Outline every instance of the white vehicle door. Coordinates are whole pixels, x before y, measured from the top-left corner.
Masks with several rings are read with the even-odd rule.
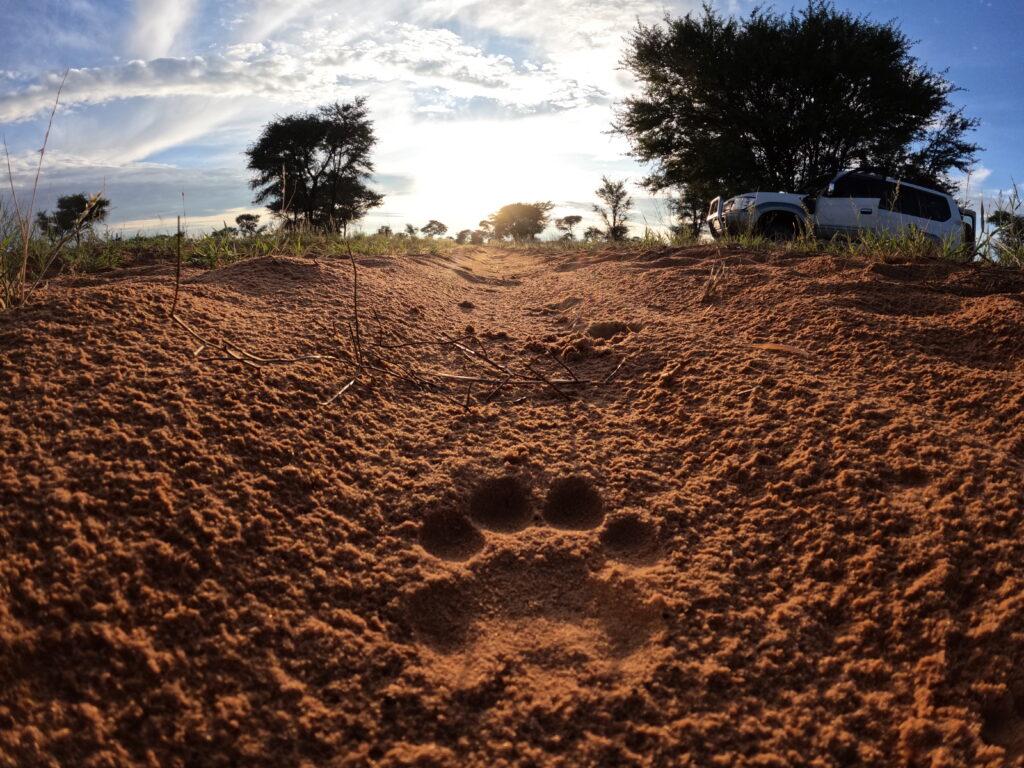
[[[883,194],[885,182],[881,178],[855,173],[849,173],[836,180],[824,195],[817,200],[815,212],[815,219],[818,231],[822,235],[828,237],[838,235],[856,237],[859,233],[880,231],[879,213],[879,204]]]
[[[879,217],[884,225],[884,231],[897,235],[913,227],[940,241],[951,240],[959,243],[962,239],[962,222],[958,209],[954,209],[945,195],[896,182],[887,182],[887,193],[883,199]]]

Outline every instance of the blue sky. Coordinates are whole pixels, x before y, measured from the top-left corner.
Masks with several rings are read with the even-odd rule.
[[[651,21],[695,8],[694,0],[253,0],[0,0],[9,33],[0,54],[0,127],[9,145],[18,185],[27,185],[61,72],[71,69],[49,146],[39,205],[49,207],[60,193],[103,189],[112,202],[111,228],[128,232],[169,229],[184,205],[194,231],[215,227],[252,207],[242,152],[269,118],[332,100],[367,95],[378,127],[377,184],[387,202],[363,224],[366,229],[439,218],[454,230],[471,227],[505,202],[550,198],[558,215],[584,214],[602,174],[639,180],[645,171],[628,158],[624,140],[607,133],[615,102],[629,94],[634,84],[617,67],[624,33],[639,19]],[[1024,118],[1024,4],[1019,0],[840,0],[838,6],[882,20],[895,19],[913,40],[920,59],[965,89],[955,99],[983,122],[976,138],[985,148],[971,190],[993,196],[1024,175],[1024,150],[1019,139]],[[637,224],[664,225],[669,217],[662,202],[636,190],[641,206]],[[723,11],[746,12],[750,0],[719,0]]]

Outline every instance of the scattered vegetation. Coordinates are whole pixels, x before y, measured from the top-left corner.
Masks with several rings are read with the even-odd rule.
[[[38,234],[30,238],[26,256],[22,245],[21,228],[9,202],[0,201],[0,257],[3,266],[0,299],[7,308],[27,301],[31,291],[60,274],[88,274],[135,264],[173,262],[178,244],[174,235],[124,237],[98,234],[86,229],[78,230],[79,240],[76,244],[73,230],[56,243]],[[424,254],[441,255],[468,244],[479,245],[485,241],[483,230],[463,230],[454,238],[409,236],[406,232],[394,234],[386,226],[374,234],[356,234],[346,238],[339,234],[280,228],[272,232],[260,227],[254,235],[238,227],[227,227],[205,235],[182,237],[182,263],[210,270],[247,258],[282,255],[310,258],[347,258],[349,246],[356,255],[371,256]],[[962,247],[937,243],[913,228],[895,236],[867,234],[856,240],[839,238],[826,242],[804,235],[786,244],[750,233],[717,240],[710,247],[759,253],[798,254],[831,253],[839,257],[881,262],[910,262],[928,258],[961,262],[971,261],[1019,268],[1024,267],[1024,217],[1020,213],[1020,201],[1016,198],[1013,209],[1009,202],[989,219],[991,226],[976,255]],[[527,237],[496,242],[502,247],[557,252],[597,253],[609,249],[643,252],[653,248],[694,246],[700,243],[688,228],[670,233],[647,231],[643,237],[610,242],[605,231],[593,226],[582,239],[542,241]],[[25,258],[24,294],[18,294],[17,269]],[[719,274],[709,289],[709,297],[715,293]]]
[[[33,221],[39,183],[53,122],[67,76],[66,72],[57,92],[40,151],[29,201],[19,201],[15,185],[10,156],[4,143],[10,193],[9,204],[0,199],[0,310],[25,304],[47,277],[72,239],[80,245],[82,232],[91,231],[91,224],[103,215],[110,203],[98,194],[90,197],[82,195],[83,203],[79,206],[78,195],[61,198],[58,208],[60,215],[59,223],[45,214]],[[37,223],[45,224],[48,232],[42,237],[36,236],[35,227]],[[75,211],[75,216],[66,216],[71,210]]]
[[[39,236],[30,240],[26,265],[23,298],[17,289],[17,270],[21,261],[21,237],[16,218],[5,204],[0,204],[0,308],[16,306],[27,300],[34,289],[60,274],[89,274],[131,265],[174,261],[176,257],[176,239],[174,235],[124,237],[83,233],[77,245],[70,236],[54,244]],[[349,245],[355,254],[369,256],[422,254],[438,256],[458,246],[453,240],[410,238],[403,235],[358,234],[345,238],[337,234],[290,231],[285,229],[246,237],[235,232],[222,229],[208,234],[182,238],[182,261],[187,265],[209,269],[221,267],[243,259],[276,255],[287,255],[311,258],[346,257]]]
[[[1024,268],[1024,203],[1018,185],[1014,185],[1008,196],[1001,197],[997,202],[997,209],[989,217],[991,231],[985,235],[980,248],[982,255],[995,263],[1010,267]]]

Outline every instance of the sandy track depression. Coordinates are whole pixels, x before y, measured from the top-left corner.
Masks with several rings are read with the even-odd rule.
[[[938,263],[891,264],[701,248],[586,253],[465,248],[446,256],[357,258],[363,342],[419,369],[493,380],[496,372],[448,344],[400,346],[404,341],[455,338],[502,366],[606,383],[588,388],[453,383],[440,394],[370,371],[328,407],[322,407],[353,375],[345,360],[321,359],[261,368],[193,357],[197,342],[167,320],[174,270],[158,264],[54,283],[34,306],[0,317],[0,692],[0,763],[14,765],[813,765],[1024,766],[1024,495],[1024,282],[1014,275]],[[352,338],[352,268],[347,260],[270,257],[185,276],[180,311],[193,328],[266,357],[332,355]]]

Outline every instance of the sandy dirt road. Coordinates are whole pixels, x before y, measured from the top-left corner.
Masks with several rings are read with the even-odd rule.
[[[172,272],[161,265],[60,282],[36,305],[0,320],[0,765],[280,765],[996,766],[1024,764],[1024,285],[1018,277],[938,264],[890,265],[699,248],[574,254],[484,248],[443,256],[358,258],[360,329],[367,350],[417,370],[493,380],[497,370],[438,341],[452,337],[498,364],[543,377],[612,382],[587,388],[455,383],[443,394],[370,373],[328,407],[320,406],[353,377],[350,363],[315,360],[254,370],[231,360],[195,360],[196,341],[166,320]],[[186,275],[180,312],[196,330],[265,357],[333,354],[351,343],[353,270],[347,260],[274,257]]]

